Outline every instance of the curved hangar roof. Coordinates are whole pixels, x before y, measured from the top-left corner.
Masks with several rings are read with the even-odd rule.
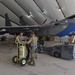
[[[0,26],[6,25],[5,24],[5,18],[4,18],[6,13],[8,13],[9,18],[11,21],[13,25],[13,26],[20,25],[19,18],[19,17],[23,16],[23,18],[25,21],[27,25],[32,25],[43,24],[46,19],[46,23],[45,21],[46,24],[51,22],[52,21],[60,20],[64,19],[69,16],[75,14],[75,8],[74,10],[75,6],[75,0],[0,0]]]

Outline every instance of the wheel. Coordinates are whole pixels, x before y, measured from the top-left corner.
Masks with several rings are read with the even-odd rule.
[[[17,63],[17,56],[14,56],[12,59],[13,62],[16,63]]]
[[[43,48],[41,47],[38,48],[38,53],[44,53]]]
[[[23,66],[27,65],[25,64],[27,63],[25,58],[22,58],[20,61],[20,65]]]
[[[60,57],[60,53],[58,52],[54,52],[54,56],[58,58]]]

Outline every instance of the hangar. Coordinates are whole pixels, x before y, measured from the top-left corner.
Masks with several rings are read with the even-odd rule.
[[[0,74],[3,75],[24,75],[56,75],[54,74],[61,75],[75,75],[75,71],[74,73],[75,68],[74,63],[75,65],[75,8],[74,10],[75,4],[75,0],[0,0]],[[21,55],[19,51],[21,49],[18,49],[20,45],[17,46],[15,43],[15,37],[19,34],[17,33],[22,32],[25,34],[22,36],[28,38],[28,40],[24,40],[27,41],[29,40],[31,31],[32,32],[34,32],[38,38],[39,41],[42,37],[43,42],[44,40],[44,45],[40,46],[42,45],[37,46],[39,52],[37,54],[38,58],[37,58],[35,66],[30,66],[30,65],[26,63],[24,67],[23,64],[24,62],[25,64],[25,58],[23,62],[20,61],[20,57],[19,54]],[[16,64],[12,62],[12,57],[16,55],[17,55],[17,62]],[[26,48],[27,52],[26,55],[28,53],[28,49],[27,50]],[[28,46],[29,50],[30,48]],[[23,55],[25,55],[24,52]],[[58,52],[53,52],[56,51]],[[59,57],[61,58],[58,58]],[[27,60],[26,61],[27,63]],[[21,64],[23,65],[20,65]]]

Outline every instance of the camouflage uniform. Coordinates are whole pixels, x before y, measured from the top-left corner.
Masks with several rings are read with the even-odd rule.
[[[16,38],[15,43],[18,44],[23,44],[25,39],[23,36],[19,36],[19,34]]]
[[[34,36],[30,38],[31,42],[31,46],[30,53],[30,64],[35,66],[35,58],[37,58],[37,51],[36,53],[37,49],[37,38],[38,37]]]

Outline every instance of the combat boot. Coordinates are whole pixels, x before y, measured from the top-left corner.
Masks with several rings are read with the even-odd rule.
[[[31,66],[35,66],[35,62],[34,61],[30,61],[29,64]]]

